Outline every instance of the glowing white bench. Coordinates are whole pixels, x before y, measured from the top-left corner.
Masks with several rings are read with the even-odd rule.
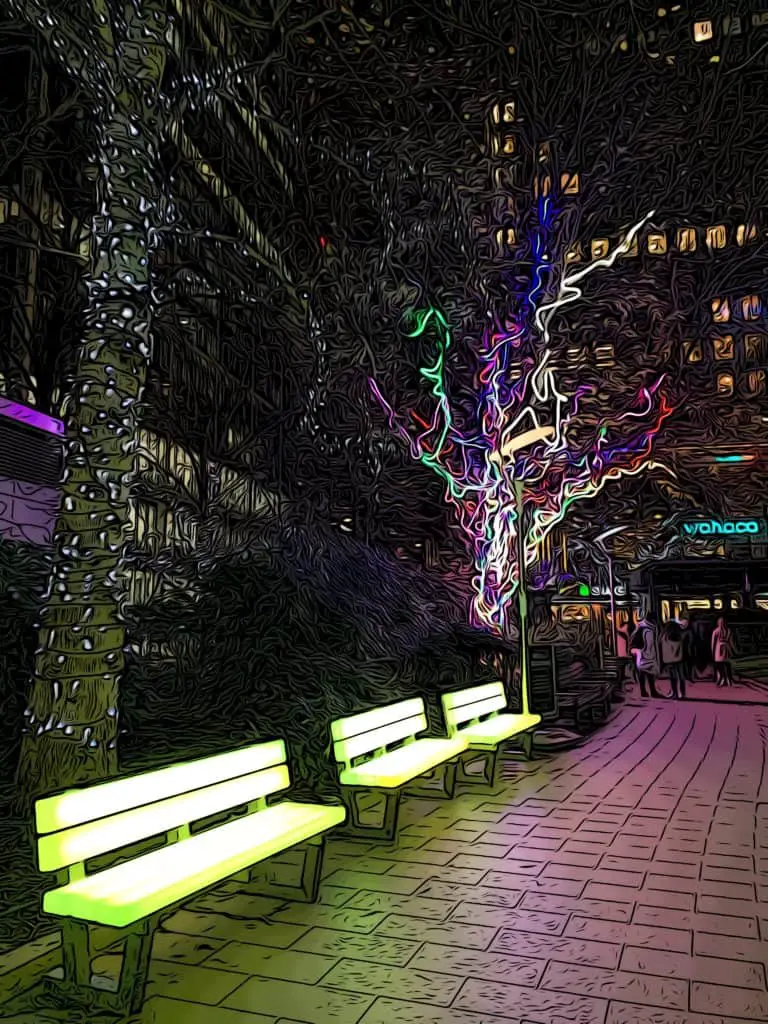
[[[443,694],[441,699],[448,733],[450,737],[461,737],[466,741],[468,750],[459,767],[459,782],[483,782],[491,786],[494,781],[498,750],[501,744],[513,738],[519,738],[527,758],[531,758],[533,732],[542,720],[539,714],[516,714],[503,711],[508,705],[502,682],[497,682]],[[481,775],[473,775],[466,772],[465,764],[478,758],[478,754],[483,760],[483,771]]]
[[[400,794],[409,787],[408,791],[451,797],[455,787],[458,756],[466,749],[466,742],[462,737],[434,738],[417,738],[417,734],[427,729],[427,722],[423,699],[413,698],[332,722],[333,753],[339,765],[343,799],[349,811],[349,821],[343,832],[347,835],[392,841],[396,837]],[[357,798],[364,792],[375,792],[384,798],[384,806],[381,823],[363,823]],[[435,774],[439,769],[441,774],[441,789],[419,790],[408,785],[421,777]]]
[[[251,871],[254,865],[295,846],[307,844],[298,884],[258,883],[256,891],[306,901],[315,900],[321,871],[324,833],[345,821],[345,808],[283,801],[267,806],[267,798],[291,785],[284,742],[278,740],[66,792],[36,801],[35,810],[38,859],[41,872],[58,872],[60,885],[43,895],[43,911],[62,918],[63,980],[49,978],[46,983],[81,1004],[121,1012],[136,1012],[142,1004],[153,935],[161,917],[189,898],[238,873]],[[92,984],[89,925],[102,925],[124,930],[125,948],[117,990],[105,991],[102,978],[98,989]],[[122,862],[99,871],[88,862],[119,850]],[[246,813],[204,829],[212,816],[230,815],[239,808]],[[154,849],[146,853],[147,840],[154,840]]]

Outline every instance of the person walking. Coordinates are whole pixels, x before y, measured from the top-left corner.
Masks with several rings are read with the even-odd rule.
[[[718,686],[733,686],[733,679],[731,662],[734,652],[733,634],[727,626],[724,618],[720,617],[713,632],[711,641],[712,655],[715,667],[715,677]]]
[[[660,666],[658,636],[658,630],[653,613],[649,613],[639,621],[633,634],[630,645],[635,657],[636,673],[642,697],[650,695],[653,699],[661,696],[656,688],[656,680],[660,672]]]
[[[660,645],[661,655],[661,660],[668,674],[671,686],[670,696],[674,699],[686,699],[685,679],[683,669],[683,634],[678,622],[674,619],[667,622],[662,632]]]
[[[689,617],[687,605],[683,604],[680,608],[677,622],[681,632],[682,644],[682,672],[684,684],[694,682],[695,648],[695,641],[692,626]]]

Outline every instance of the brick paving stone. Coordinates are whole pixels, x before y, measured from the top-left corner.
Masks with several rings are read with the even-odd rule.
[[[557,895],[547,891],[527,891],[520,904],[521,908],[554,913],[569,913],[574,912],[592,918],[609,921],[630,922],[634,908],[632,903],[627,902],[623,903],[581,898],[577,896]]]
[[[696,910],[701,913],[718,914],[729,916],[743,916],[750,917],[755,916],[755,907],[752,901],[700,894],[696,897]]]
[[[674,1010],[662,1010],[658,1008],[616,1001],[612,1001],[609,1005],[605,1024],[744,1024],[732,1018],[726,1018],[720,1015],[700,1014]]]
[[[647,873],[645,888],[650,889],[676,893],[685,893],[695,895],[699,890],[700,884],[698,878],[671,876],[665,872],[652,870]]]
[[[420,1001],[439,1006],[446,1006],[452,1001],[462,984],[463,977],[427,970],[420,970],[367,963],[346,959],[338,963],[323,979],[323,987],[339,988],[352,993],[367,995],[385,995],[394,996],[407,1000]]]
[[[561,936],[539,935],[521,932],[514,929],[505,928],[501,930],[491,944],[490,950],[548,960],[580,964],[613,969],[617,968],[621,953],[621,944]]]
[[[413,896],[404,896],[388,893],[362,892],[353,896],[346,905],[345,909],[369,911],[381,911],[385,913],[399,912],[415,917],[420,917],[435,920],[443,920],[447,918],[457,901],[448,899],[433,899],[420,894]],[[474,887],[466,887],[468,892],[474,893]]]
[[[661,907],[680,910],[693,910],[696,898],[693,893],[655,889],[645,887],[638,892],[637,900],[642,905]]]
[[[718,935],[748,938],[758,938],[758,930],[754,918],[741,918],[709,914],[697,914],[693,912],[659,907],[638,905],[635,909],[633,921],[639,924],[683,929],[684,928],[697,932],[706,932]]]
[[[419,971],[448,973],[459,978],[472,978],[499,981],[535,987],[545,970],[545,961],[535,959],[529,956],[518,956],[492,951],[482,951],[455,949],[430,943],[426,943],[409,963],[409,968]]]
[[[344,907],[340,908],[325,907],[314,904],[291,903],[273,914],[271,920],[278,923],[309,926],[322,926],[345,931],[368,933],[384,919],[384,913],[367,910],[355,910]]]
[[[704,896],[720,896],[740,900],[755,901],[755,885],[751,882],[737,882],[731,881],[723,875],[717,880],[707,879],[702,880],[698,890]]]
[[[419,947],[421,943],[414,940],[394,939],[375,934],[367,935],[355,934],[323,928],[313,928],[294,943],[290,950],[320,954],[339,959],[343,957],[396,966],[405,966]]]
[[[688,983],[680,979],[658,977],[623,971],[616,971],[579,965],[550,962],[540,984],[540,988],[564,991],[575,994],[597,996],[603,998],[639,1002],[645,1005],[688,1009]]]
[[[498,929],[493,927],[461,923],[434,924],[420,919],[394,914],[388,916],[376,929],[376,933],[392,938],[415,939],[463,947],[469,949],[487,949]]]
[[[454,1007],[433,1007],[425,1004],[395,999],[379,997],[362,1017],[359,1024],[501,1024],[500,1018],[486,1014],[460,1010]]]
[[[540,1024],[595,1024],[604,1020],[606,1009],[605,1000],[563,993],[470,979],[465,983],[454,1004],[457,1008],[484,1012],[505,1016],[514,1020],[530,1020]]]
[[[288,950],[257,946],[250,944],[231,942],[209,957],[205,966],[235,972],[243,972],[263,977],[313,984],[317,982],[336,964],[338,957],[319,954],[292,949]]]
[[[163,923],[166,930],[194,936],[248,942],[280,948],[287,948],[308,929],[294,924],[269,922],[266,918],[258,921],[236,920],[216,914],[201,914],[180,909]]]
[[[706,981],[714,984],[727,985],[761,990],[765,989],[765,970],[762,964],[728,961],[713,957],[700,957],[668,950],[652,949],[643,949],[629,945],[624,948],[620,965],[622,970],[686,979],[693,981]]]
[[[278,1019],[273,1015],[253,1014],[221,1007],[203,1006],[199,1004],[160,996],[154,996],[148,999],[138,1020],[142,1024],[177,1024],[183,1020],[184,1024],[276,1024]],[[42,1024],[42,1019],[35,1023]],[[131,1018],[131,1023],[135,1018]]]
[[[727,961],[735,960],[756,961],[768,964],[768,945],[756,938],[747,938],[720,934],[702,933],[697,932],[694,936],[694,952],[703,956],[720,957]]]
[[[404,894],[412,894],[418,887],[418,881],[407,877],[387,875],[381,875],[345,869],[341,869],[336,871],[327,879],[329,883],[348,888]]]
[[[455,864],[455,860],[449,865],[445,867],[430,865],[399,862],[393,868],[391,874],[379,877],[396,882],[411,883],[415,881],[417,889],[422,880],[433,878],[449,877],[456,882],[473,885],[480,881],[491,858],[479,858],[479,862],[485,866],[471,868]],[[369,889],[394,892],[410,892],[415,890],[404,887],[402,890],[394,885],[388,888],[377,885],[368,885]]]
[[[640,947],[649,947],[659,951],[674,951],[682,953],[690,953],[692,939],[690,931],[683,929],[675,929],[660,927],[651,927],[638,924],[629,924],[572,916],[566,927],[565,935],[605,942],[611,942]]]
[[[690,1006],[692,1010],[711,1013],[721,1013],[735,1017],[764,1022],[768,1019],[768,992],[764,992],[701,982],[691,982]]]
[[[470,886],[436,879],[430,879],[425,882],[413,899],[424,898],[428,900],[434,899],[440,902],[449,902],[452,906],[461,901],[471,901],[478,904],[487,903],[495,906],[516,907],[524,894],[522,889],[494,887],[483,885]],[[416,914],[412,916],[428,916]]]
[[[271,1014],[285,1018],[294,1015],[305,1024],[327,1024],[332,1021],[336,1024],[356,1024],[373,1001],[371,996],[329,989],[318,985],[305,985],[298,983],[257,978],[250,978],[223,1002],[223,1006],[250,1012]]]
[[[562,934],[568,918],[561,914],[544,913],[528,910],[498,908],[477,904],[461,904],[452,915],[451,921],[460,921],[492,926],[497,928],[504,927],[516,928],[522,932],[529,932],[554,935]]]

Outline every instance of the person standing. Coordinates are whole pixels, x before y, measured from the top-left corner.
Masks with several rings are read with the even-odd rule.
[[[731,662],[734,652],[733,634],[727,626],[724,618],[720,617],[713,632],[711,641],[712,655],[715,667],[715,677],[718,686],[733,686],[733,679]]]
[[[630,646],[634,654],[637,677],[642,697],[649,696],[659,699],[660,695],[656,687],[656,680],[660,672],[660,666],[658,636],[658,630],[653,613],[649,613],[639,621],[633,634]]]
[[[695,647],[694,637],[687,606],[681,605],[677,622],[681,632],[682,644],[682,672],[684,684],[692,683],[694,675]]]
[[[661,650],[661,660],[668,673],[671,686],[671,697],[675,699],[686,699],[685,679],[683,669],[683,634],[678,622],[674,619],[666,623],[662,633],[660,646]]]

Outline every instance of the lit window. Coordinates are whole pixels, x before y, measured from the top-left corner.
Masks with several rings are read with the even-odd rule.
[[[547,174],[541,181],[537,178],[534,183],[534,194],[537,199],[540,195],[545,197],[549,195],[551,186],[551,179]]]
[[[503,248],[505,246],[512,246],[516,244],[516,230],[512,227],[507,227],[505,228],[500,228],[496,233],[496,237],[499,248]]]
[[[550,159],[551,155],[551,147],[549,142],[545,142],[539,145],[538,156],[539,162],[544,162]]]
[[[763,12],[755,13],[752,14],[752,25],[756,27],[768,25],[768,11]]]
[[[765,393],[766,378],[766,374],[764,370],[750,371],[747,378],[747,385],[749,393],[756,395]]]
[[[606,366],[614,365],[614,346],[611,344],[601,345],[595,347],[595,356],[597,365]]]
[[[515,101],[513,100],[504,103],[503,120],[507,123],[514,122],[515,118]]]
[[[734,379],[732,374],[728,373],[720,373],[717,377],[717,388],[718,394],[725,396],[733,394],[734,386]]]
[[[742,315],[744,320],[751,321],[759,319],[760,315],[760,298],[756,295],[750,295],[742,299]]]
[[[19,216],[20,212],[20,207],[18,201],[12,200],[10,204],[10,216],[15,217]]]
[[[746,358],[752,360],[761,360],[764,358],[766,349],[765,341],[766,341],[765,335],[759,334],[747,334],[744,338],[744,349]]]
[[[579,193],[579,173],[574,173],[572,174],[566,173],[561,174],[561,188],[565,195],[574,195]]]
[[[730,312],[728,298],[713,298],[711,304],[713,321],[721,323],[730,321]]]
[[[499,124],[502,120],[506,123],[514,122],[515,118],[515,101],[511,100],[504,103],[505,104],[496,103],[493,108],[492,113],[492,119],[495,124]]]
[[[701,343],[696,341],[684,341],[683,346],[686,361],[694,363],[702,361],[703,355],[703,351]]]
[[[736,240],[738,245],[742,246],[748,242],[755,240],[757,233],[755,225],[738,225],[736,233]]]
[[[591,243],[591,254],[593,260],[601,259],[607,255],[609,247],[609,243],[607,239],[594,239]]]
[[[723,23],[723,31],[725,35],[736,35],[741,34],[742,28],[740,16],[734,16],[732,17],[725,17]]]
[[[6,199],[0,197],[0,223],[5,223],[7,217],[8,207],[8,203]]]
[[[726,243],[726,229],[725,225],[717,225],[707,228],[707,244],[712,250],[725,248]]]
[[[649,233],[647,241],[648,251],[651,254],[664,254],[667,250],[667,241],[664,233]]]
[[[732,334],[713,338],[714,357],[718,360],[734,359],[734,342]]]
[[[677,233],[677,247],[680,252],[693,252],[696,248],[696,230],[692,227],[685,227],[679,229]]]
[[[577,245],[568,250],[565,255],[565,261],[566,265],[579,262],[582,260],[581,246]]]
[[[510,380],[519,380],[522,376],[522,369],[520,363],[516,364],[510,364],[508,371],[508,376]]]
[[[627,38],[622,38],[619,42],[619,49],[623,52],[627,52],[629,48],[629,44]]]
[[[506,135],[503,140],[503,145],[502,150],[504,154],[510,155],[515,153],[516,147],[516,139],[514,135]]]
[[[702,42],[712,39],[713,35],[713,26],[712,21],[707,20],[694,23],[694,38],[696,42]]]

